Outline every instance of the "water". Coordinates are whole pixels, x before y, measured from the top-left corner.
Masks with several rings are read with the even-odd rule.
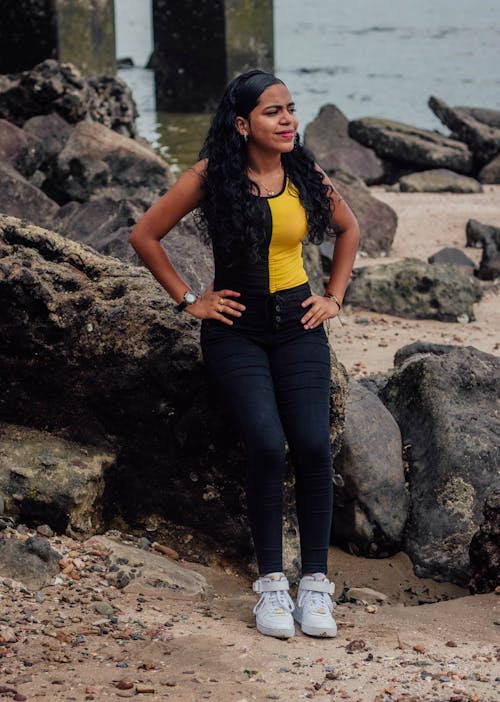
[[[428,97],[433,94],[452,105],[465,105],[500,109],[500,2],[495,0],[383,0],[289,0],[274,0],[275,16],[275,71],[287,84],[296,102],[302,128],[314,118],[322,105],[332,101],[351,119],[363,116],[379,116],[449,133],[427,106]],[[195,159],[208,124],[207,116],[156,114],[154,103],[154,82],[151,72],[141,68],[120,70],[120,74],[131,86],[140,111],[139,129],[168,161],[181,169]],[[152,49],[152,34],[148,0],[115,0],[118,56],[131,56],[138,67],[145,65]]]

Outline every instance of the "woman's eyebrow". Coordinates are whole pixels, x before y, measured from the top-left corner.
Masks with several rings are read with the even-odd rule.
[[[278,108],[282,107],[284,105],[280,104],[269,104],[271,105],[267,105],[263,106],[263,109]],[[293,107],[295,106],[295,102],[291,102],[287,104],[286,107]]]

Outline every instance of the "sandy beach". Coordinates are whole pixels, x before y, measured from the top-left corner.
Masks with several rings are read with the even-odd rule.
[[[474,307],[475,320],[466,324],[441,322],[432,320],[409,320],[389,315],[351,308],[347,306],[343,309],[343,326],[335,322],[331,324],[330,340],[339,360],[343,363],[352,377],[362,377],[374,373],[387,371],[392,367],[394,354],[398,348],[415,341],[474,346],[480,350],[498,355],[500,347],[500,285],[486,282],[484,296]],[[398,214],[398,226],[390,256],[380,258],[358,257],[355,267],[395,261],[410,257],[426,260],[428,256],[445,247],[457,247],[478,264],[483,250],[466,247],[465,226],[470,218],[500,227],[500,185],[484,185],[484,193],[461,195],[455,194],[411,193],[391,192],[380,186],[370,188],[373,195],[393,208]]]

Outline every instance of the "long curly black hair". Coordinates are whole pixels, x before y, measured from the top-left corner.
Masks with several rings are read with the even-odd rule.
[[[263,213],[257,198],[252,193],[252,183],[247,174],[248,160],[245,142],[235,127],[236,116],[241,116],[247,119],[257,104],[262,92],[271,85],[283,82],[272,74],[253,69],[236,77],[228,85],[215,114],[203,146],[199,155],[200,159],[208,159],[202,186],[202,196],[197,219],[206,236],[218,249],[226,254],[228,260],[247,259],[255,262],[263,256],[262,246],[265,236]],[[329,195],[332,189],[323,183],[322,176],[315,167],[313,155],[300,144],[300,137],[296,135],[293,151],[282,154],[281,159],[285,174],[298,190],[300,199],[306,211],[308,224],[308,240],[317,244],[323,240],[325,234],[332,231],[332,225]]]

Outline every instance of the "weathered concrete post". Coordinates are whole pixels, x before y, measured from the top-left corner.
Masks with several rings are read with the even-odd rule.
[[[0,73],[11,73],[29,69],[46,58],[54,58],[64,62],[74,63],[84,75],[116,73],[116,59],[114,13],[114,0],[2,0],[0,11]]]
[[[253,68],[272,71],[274,62],[273,35],[273,0],[153,0],[154,54],[152,65],[155,71],[157,109],[163,111],[181,111],[196,112],[209,110],[219,98],[227,81],[240,72]]]

